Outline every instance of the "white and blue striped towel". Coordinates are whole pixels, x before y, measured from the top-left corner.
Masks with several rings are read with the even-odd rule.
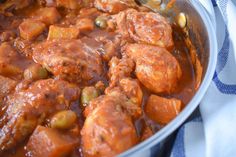
[[[178,131],[175,142],[172,149],[171,157],[236,157],[236,0],[211,0],[200,0],[215,21],[215,23],[219,49],[217,66],[213,80],[199,107],[200,112],[200,116],[185,123]]]

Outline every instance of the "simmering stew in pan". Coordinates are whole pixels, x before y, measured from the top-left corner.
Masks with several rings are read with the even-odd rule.
[[[175,21],[152,10],[133,0],[21,0],[6,0],[0,2],[0,157],[88,157],[115,156],[143,141],[151,136],[177,116],[192,97],[197,89],[201,79],[201,66],[191,43],[186,37],[183,29]]]

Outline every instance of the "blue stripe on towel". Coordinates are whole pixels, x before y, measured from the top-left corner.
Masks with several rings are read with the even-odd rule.
[[[184,132],[185,126],[182,126],[179,130],[177,135],[176,138],[175,143],[174,141],[174,146],[172,150],[172,156],[175,157],[185,157],[185,153],[184,140]]]
[[[224,68],[227,62],[229,54],[229,49],[230,45],[229,34],[227,28],[225,30],[225,37],[222,48],[221,49],[219,53],[218,52],[217,63],[216,69],[217,73],[220,73]]]
[[[226,94],[232,94],[236,95],[236,85],[234,85],[226,84],[219,80],[221,79],[218,78],[218,74],[215,72],[213,81],[214,81],[215,84],[220,92]]]
[[[213,80],[216,86],[221,93],[228,94],[236,94],[236,85],[231,84],[233,85],[223,83],[219,78],[218,75],[224,68],[228,60],[229,52],[230,42],[229,38],[229,34],[227,30],[226,28],[225,33],[225,37],[223,45],[218,55],[217,61],[217,65],[215,74],[214,75]]]

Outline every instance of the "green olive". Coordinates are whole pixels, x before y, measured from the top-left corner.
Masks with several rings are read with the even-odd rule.
[[[70,110],[63,110],[65,111],[61,111],[55,114],[52,118],[50,122],[50,124],[52,128],[61,129],[70,129],[75,123],[77,119],[77,117],[76,113]]]
[[[44,79],[48,77],[48,71],[46,69],[39,65],[33,65],[31,66],[24,71],[24,78],[27,80],[35,80]]]
[[[108,24],[107,26],[107,21],[104,17],[100,16],[96,18],[95,21],[95,25],[100,28],[104,29],[107,28]]]
[[[179,19],[177,19],[178,23],[178,25],[182,28],[184,28],[187,24],[187,19],[185,13],[181,12],[181,14],[180,12],[177,18]]]
[[[98,90],[94,87],[92,86],[90,87],[86,87],[82,90],[81,97],[81,102],[83,106],[87,106],[85,105],[89,104],[89,102],[99,96]]]

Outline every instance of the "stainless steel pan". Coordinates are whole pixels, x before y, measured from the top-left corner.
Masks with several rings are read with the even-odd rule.
[[[193,112],[197,107],[202,99],[207,90],[208,86],[209,86],[214,74],[216,64],[217,52],[217,45],[215,29],[213,21],[214,21],[214,18],[209,16],[209,14],[199,1],[200,0],[177,0],[176,5],[176,13],[180,12],[184,12],[188,17],[188,26],[189,36],[192,42],[195,46],[197,50],[197,53],[203,67],[203,71],[202,82],[198,90],[192,100],[188,103],[184,109],[177,117],[161,130],[145,141],[128,150],[120,155],[122,157],[126,157],[130,156],[137,157],[146,157],[151,156],[153,151],[160,152],[154,155],[157,156],[162,156],[163,143],[167,140],[180,125],[184,123],[184,122]]]

